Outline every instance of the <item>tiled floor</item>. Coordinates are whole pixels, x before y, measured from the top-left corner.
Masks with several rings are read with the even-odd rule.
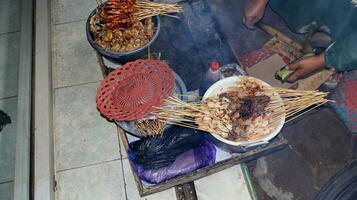
[[[242,171],[240,166],[238,165],[204,178],[194,182],[197,194],[199,200],[214,200],[219,199],[232,200],[236,199],[237,200],[250,200],[250,195],[247,189],[244,179]]]
[[[57,188],[56,193],[56,200],[95,200],[99,199],[108,200],[114,199],[119,200],[139,200],[143,199],[152,200],[176,200],[174,188],[141,198],[136,187],[126,155],[119,142],[115,125],[105,120],[96,109],[95,102],[96,90],[102,78],[101,72],[96,60],[95,53],[86,40],[85,31],[85,20],[91,10],[95,8],[96,0],[54,0],[52,4],[52,62],[54,82],[54,116],[55,160]],[[240,167],[235,167],[197,181],[198,195],[200,200],[214,200],[220,194],[221,199],[250,199]]]
[[[0,100],[0,109],[2,110],[10,116],[12,123],[6,126],[0,133],[0,182],[10,181],[14,180],[15,152],[16,135],[15,137],[16,129],[16,118],[17,112],[16,114],[17,97],[11,97],[13,98],[4,99]]]
[[[102,76],[96,60],[96,56],[94,50],[90,46],[86,39],[85,28],[85,21],[76,22],[63,24],[53,26],[52,31],[53,39],[52,37],[53,61],[53,66],[54,84],[55,88],[61,87],[72,86],[77,84],[81,84],[101,80]]]
[[[55,96],[54,119],[55,127],[54,131],[56,144],[56,161],[57,170],[63,170],[115,160],[120,159],[120,152],[118,142],[118,138],[116,134],[115,126],[104,119],[96,109],[95,100],[96,90],[99,84],[98,82],[57,89],[55,91]]]
[[[12,180],[11,182],[7,182],[3,183],[0,184],[0,196],[2,200],[13,200],[13,197],[14,183]]]
[[[108,200],[125,199],[125,189],[123,179],[123,173],[120,159],[116,161],[113,161],[85,167],[59,172],[57,175],[57,199],[74,199],[78,200],[83,199],[83,200],[98,199]]]
[[[53,24],[62,24],[70,22],[87,20],[86,19],[86,18],[90,13],[93,9],[94,10],[97,4],[95,0],[53,0],[52,2],[51,0],[52,10],[52,20]]]
[[[101,117],[95,106],[95,100],[96,90],[102,77],[100,69],[97,64],[95,54],[86,40],[84,19],[90,9],[94,8],[96,1],[75,1],[59,0],[52,3],[53,24],[52,31],[52,60],[54,83],[54,113],[55,161],[57,186],[56,199],[60,200],[83,199],[87,200],[106,199],[126,199],[124,180],[119,144],[115,126]]]
[[[10,116],[12,123],[4,127],[4,128],[0,133],[0,200],[13,200],[14,169],[15,167],[15,155],[16,133],[17,98],[18,67],[19,53],[19,13],[20,5],[19,0],[12,1],[1,1],[0,6],[0,110],[2,110]]]

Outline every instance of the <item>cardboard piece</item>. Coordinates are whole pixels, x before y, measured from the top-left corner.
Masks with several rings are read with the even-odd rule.
[[[299,80],[298,90],[316,90],[331,77],[334,73],[334,69],[329,69],[331,70],[323,70],[316,73],[304,79]]]
[[[281,56],[277,54],[274,54],[274,55],[267,59],[261,62],[260,62],[253,66],[247,69],[248,75],[257,78],[264,81],[274,87],[289,88],[294,84],[285,83],[281,83],[281,81],[275,79],[275,72],[280,69],[286,65]]]

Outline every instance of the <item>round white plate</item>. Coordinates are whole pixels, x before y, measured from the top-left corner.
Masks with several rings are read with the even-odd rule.
[[[282,128],[285,122],[285,116],[284,116],[273,131],[269,134],[262,135],[262,136],[254,140],[246,141],[233,141],[226,139],[222,137],[217,134],[212,133],[212,137],[213,136],[220,141],[227,144],[235,146],[254,146],[259,144],[266,143],[278,135],[278,134]],[[203,99],[210,97],[218,97],[218,95],[226,91],[231,87],[233,86],[239,81],[241,76],[233,76],[231,77],[225,78],[219,81],[214,84],[208,89],[204,95]],[[270,85],[265,82],[258,79],[255,79],[260,82],[265,86],[270,87],[272,87]],[[278,93],[277,95],[276,93],[276,98],[281,101],[281,98]],[[282,101],[282,105],[283,107],[283,103]]]

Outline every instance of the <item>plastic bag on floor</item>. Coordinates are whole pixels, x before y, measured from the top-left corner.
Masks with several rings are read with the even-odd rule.
[[[0,131],[2,131],[5,126],[9,124],[11,124],[11,119],[4,111],[0,110]]]
[[[133,168],[141,180],[145,181],[152,184],[157,184],[166,180],[168,180],[177,176],[189,173],[195,170],[215,163],[216,157],[216,149],[214,144],[207,139],[203,139],[205,140],[195,148],[185,152],[177,157],[174,162],[170,165],[159,169],[146,170],[140,165],[132,163]]]
[[[175,161],[177,156],[199,145],[203,142],[204,134],[202,132],[189,128],[177,126],[172,126],[166,130],[162,136],[147,137],[131,143],[130,142],[129,147],[128,154],[131,160],[145,170],[152,169],[158,169],[167,166],[171,164]]]

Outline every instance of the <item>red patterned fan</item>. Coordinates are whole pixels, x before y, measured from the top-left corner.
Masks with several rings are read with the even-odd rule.
[[[172,71],[164,61],[156,60],[138,60],[126,64],[112,72],[103,80],[100,87],[98,88],[96,100],[97,106],[100,112],[110,120],[127,121],[138,119],[143,117],[154,111],[153,106],[158,107],[162,104],[162,100],[168,97],[173,93],[175,78]]]

